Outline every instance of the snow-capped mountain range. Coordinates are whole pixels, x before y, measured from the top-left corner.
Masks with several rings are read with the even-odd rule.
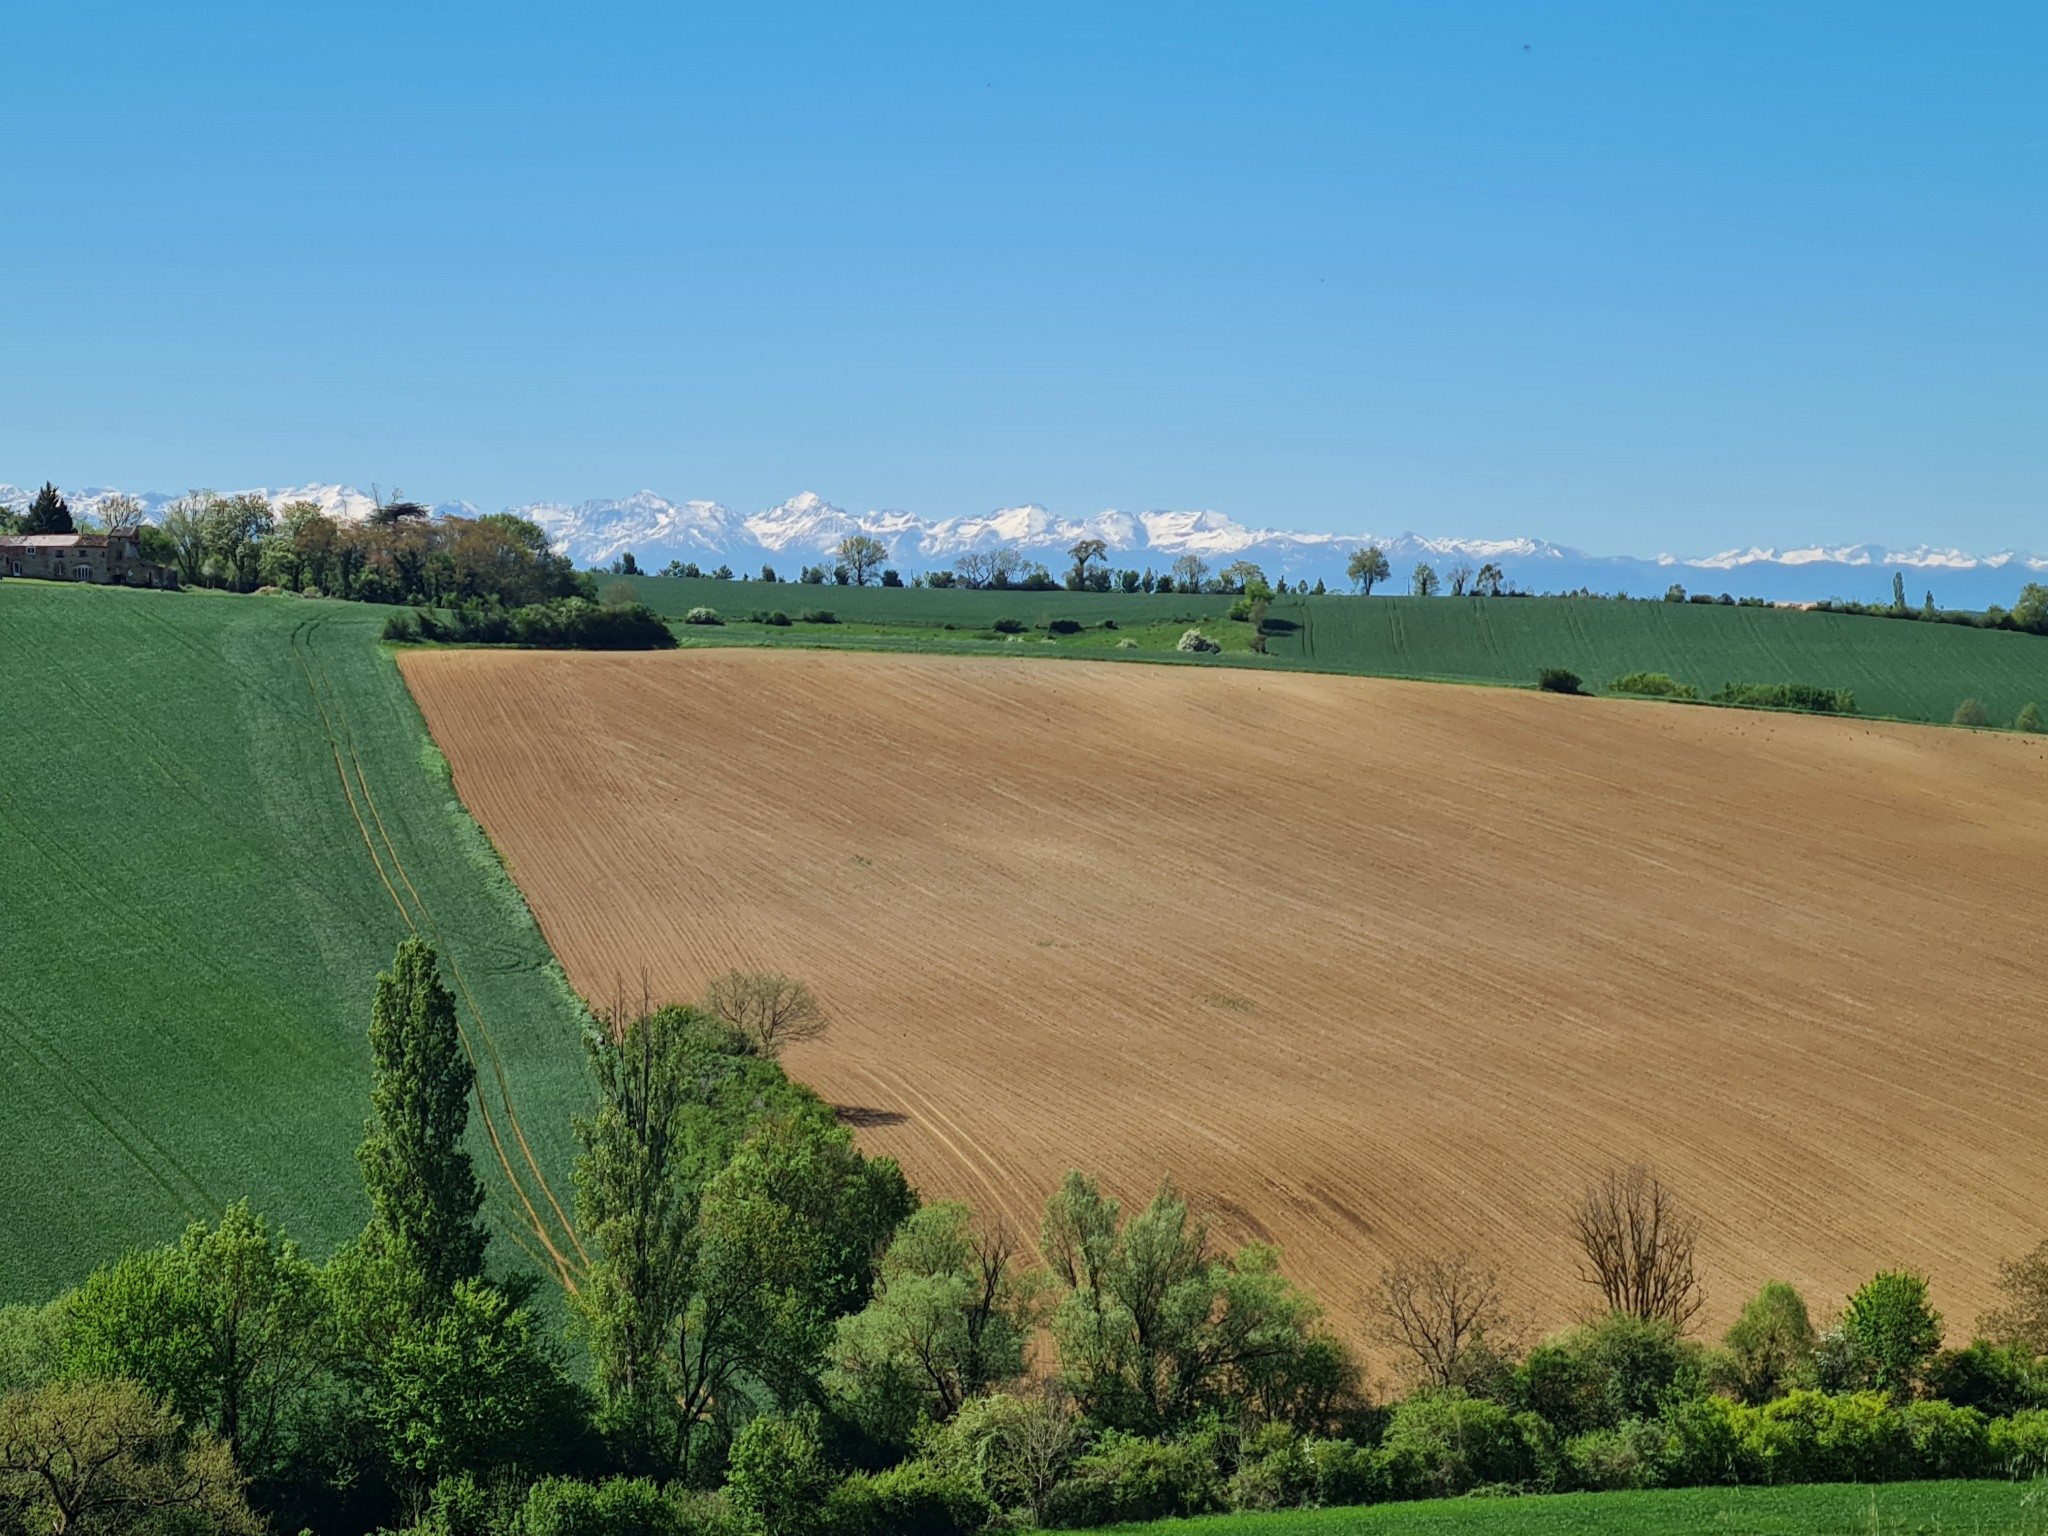
[[[1948,548],[1891,549],[1873,544],[1734,550],[1702,556],[1598,556],[1537,539],[1486,540],[1362,532],[1341,535],[1252,528],[1216,511],[1109,511],[1074,520],[1029,503],[976,516],[927,519],[903,510],[848,511],[809,491],[764,510],[745,514],[712,500],[675,501],[645,490],[623,498],[509,507],[546,530],[555,548],[585,566],[606,566],[629,551],[650,572],[674,560],[753,574],[766,564],[791,578],[801,565],[825,561],[842,538],[859,532],[880,539],[904,574],[947,567],[964,554],[1013,547],[1057,570],[1068,547],[1084,537],[1103,540],[1113,565],[1166,570],[1179,555],[1196,555],[1218,568],[1238,559],[1256,562],[1271,576],[1342,583],[1350,551],[1369,542],[1379,544],[1393,569],[1387,590],[1405,590],[1413,565],[1499,564],[1510,582],[1531,591],[1593,590],[1655,596],[1675,581],[1691,590],[1791,601],[1831,598],[1889,600],[1893,571],[1903,572],[1913,602],[1930,589],[1942,606],[1971,607],[2010,602],[2023,582],[2047,578],[2048,558],[2012,550],[1982,556]],[[307,499],[342,521],[366,518],[375,508],[375,498],[345,484],[253,489],[276,506]],[[64,493],[75,512],[94,514],[119,492],[96,486]],[[0,483],[0,506],[25,509],[34,492]],[[176,497],[152,492],[132,497],[152,519]],[[443,502],[434,511],[473,516],[482,510],[469,502]]]

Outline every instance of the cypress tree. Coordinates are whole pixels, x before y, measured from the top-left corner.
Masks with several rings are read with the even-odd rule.
[[[36,495],[26,516],[23,531],[28,534],[69,534],[75,532],[75,525],[68,506],[53,484],[47,482]]]
[[[415,935],[400,943],[392,972],[378,976],[370,1032],[374,1068],[373,1109],[358,1156],[374,1212],[373,1225],[420,1269],[433,1294],[444,1295],[460,1280],[480,1276],[488,1235],[477,1219],[484,1191],[462,1142],[474,1078],[458,1033],[454,999],[438,978],[435,952]]]

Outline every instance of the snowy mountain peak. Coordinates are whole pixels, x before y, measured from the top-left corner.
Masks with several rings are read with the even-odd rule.
[[[672,560],[744,570],[764,564],[830,563],[832,552],[846,536],[860,532],[881,540],[904,575],[951,566],[961,555],[1010,547],[1057,570],[1074,542],[1102,539],[1113,566],[1165,570],[1185,554],[1219,568],[1239,559],[1259,563],[1271,577],[1342,584],[1349,552],[1367,543],[1379,544],[1393,568],[1392,590],[1403,589],[1413,565],[1502,564],[1508,579],[1526,590],[1624,590],[1648,597],[1673,584],[1781,599],[1890,598],[1890,572],[1903,569],[1936,586],[1938,600],[1958,607],[2011,602],[2021,583],[2048,571],[2048,560],[2010,550],[1986,556],[1926,545],[1896,550],[1869,544],[1729,549],[1705,557],[1601,558],[1533,538],[1494,540],[1393,535],[1308,533],[1253,527],[1213,509],[1104,510],[1086,518],[1068,518],[1034,502],[932,520],[898,508],[854,514],[811,489],[746,516],[715,500],[674,501],[646,488],[619,499],[535,503],[506,509],[541,526],[555,548],[582,566],[606,566],[630,550],[643,568],[658,569]],[[360,521],[375,512],[375,498],[341,482],[252,490],[275,506],[309,500],[340,521]],[[92,516],[119,491],[88,486],[64,493],[75,511]],[[35,491],[0,483],[0,508],[26,509]],[[146,516],[159,517],[176,496],[154,493],[135,496]],[[436,513],[478,516],[476,505],[460,500],[437,503]]]

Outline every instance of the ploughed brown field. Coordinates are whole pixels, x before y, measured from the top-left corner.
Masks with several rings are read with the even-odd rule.
[[[782,969],[813,982],[835,1026],[788,1061],[932,1197],[964,1197],[1034,1236],[1042,1199],[1070,1166],[1094,1171],[1131,1203],[1169,1173],[1229,1239],[1269,1238],[1349,1333],[1363,1289],[1394,1254],[1465,1247],[1498,1263],[1532,1321],[1555,1326],[1584,1309],[1564,1213],[1591,1170],[1645,1157],[1700,1211],[1714,1327],[1768,1278],[1793,1280],[1821,1313],[1881,1265],[1922,1268],[1958,1334],[1991,1302],[1997,1263],[2048,1236],[2048,1036],[2042,1022],[2048,756],[2022,737],[1341,677],[1099,663],[713,650],[667,654],[410,653],[402,666],[469,804],[498,842],[575,985],[589,997],[689,999],[724,968]]]

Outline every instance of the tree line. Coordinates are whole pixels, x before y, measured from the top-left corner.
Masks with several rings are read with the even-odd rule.
[[[1495,1485],[1523,1490],[2034,1473],[2048,1462],[2048,1244],[2004,1270],[2006,1300],[1967,1347],[1948,1350],[1921,1275],[1881,1272],[1818,1325],[1792,1286],[1766,1285],[1715,1345],[1699,1341],[1701,1224],[1650,1168],[1616,1168],[1593,1179],[1561,1221],[1596,1305],[1584,1324],[1533,1341],[1493,1268],[1467,1253],[1409,1255],[1383,1271],[1360,1320],[1407,1378],[1398,1396],[1378,1401],[1314,1298],[1285,1278],[1269,1244],[1223,1245],[1170,1182],[1129,1210],[1078,1171],[1050,1195],[1034,1240],[955,1202],[923,1202],[891,1158],[863,1156],[837,1112],[782,1070],[782,1048],[826,1027],[810,989],[786,977],[728,973],[694,1006],[618,1008],[591,1017],[585,1036],[596,1097],[575,1123],[574,1222],[559,1245],[534,1217],[494,1243],[466,1137],[477,1080],[432,948],[412,937],[377,981],[370,1011],[370,1114],[358,1157],[370,1218],[360,1235],[318,1264],[241,1201],[164,1248],[131,1251],[49,1305],[0,1309],[0,1519],[8,1530],[122,1532],[405,1531],[417,1536],[601,1536],[608,1532],[803,1536],[1087,1525],[1165,1515],[1454,1494]],[[559,1307],[516,1252],[548,1242]]]

